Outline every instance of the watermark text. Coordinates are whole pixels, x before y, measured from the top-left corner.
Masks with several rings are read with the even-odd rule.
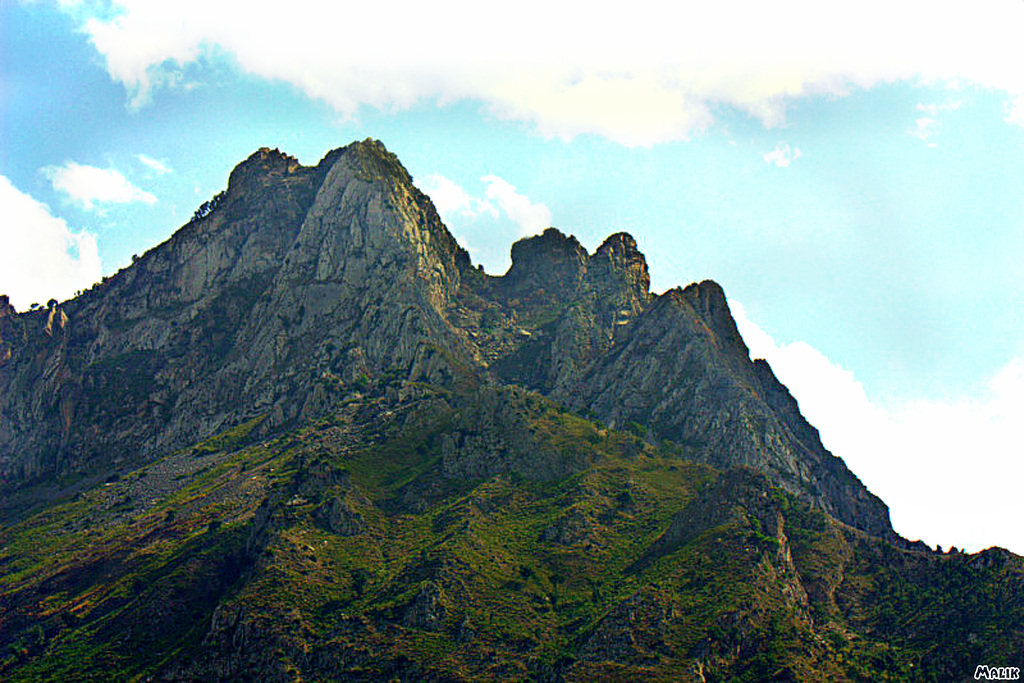
[[[985,665],[978,665],[975,671],[974,680],[991,680],[995,681],[1010,680],[1020,680],[1020,667],[997,667]]]

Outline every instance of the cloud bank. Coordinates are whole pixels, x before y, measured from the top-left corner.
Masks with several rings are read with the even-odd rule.
[[[544,135],[568,139],[584,133],[597,134],[630,146],[683,139],[712,125],[722,108],[739,111],[772,126],[782,122],[788,102],[813,95],[842,96],[855,89],[893,81],[970,83],[1007,94],[1007,122],[1022,122],[1024,43],[1024,4],[1016,0],[980,0],[967,8],[961,3],[918,0],[866,0],[860,3],[822,3],[805,0],[694,2],[672,5],[644,0],[616,10],[600,10],[590,3],[525,0],[501,13],[463,0],[422,3],[393,2],[332,5],[313,0],[292,0],[287,12],[267,1],[183,0],[172,4],[133,0],[85,1],[61,4],[76,19],[104,59],[110,76],[127,88],[131,107],[145,106],[155,90],[201,79],[203,66],[225,57],[246,73],[295,85],[312,98],[325,101],[346,116],[356,116],[361,106],[394,109],[428,101],[476,100],[498,117],[526,122]]]
[[[63,300],[71,297],[76,290],[88,287],[101,278],[101,265],[95,236],[85,232],[73,232],[62,219],[52,216],[48,207],[16,189],[5,176],[0,176],[0,206],[4,206],[4,219],[0,225],[0,293],[7,293],[17,310],[25,310],[33,303],[45,304],[51,297]]]
[[[157,198],[152,194],[138,188],[132,184],[119,172],[113,169],[101,169],[68,161],[62,166],[50,166],[42,169],[43,174],[49,179],[55,189],[65,194],[72,200],[81,204],[86,210],[92,210],[98,204],[119,204],[140,202],[151,205],[157,203]]]
[[[1024,531],[1021,527],[1020,482],[1024,480],[1024,446],[1020,440],[1019,420],[1024,411],[1024,358],[1013,358],[984,384],[977,396],[921,401],[886,408],[871,400],[855,376],[803,341],[781,344],[750,320],[740,303],[729,301],[741,333],[755,357],[765,358],[799,403],[802,414],[820,431],[822,442],[890,506],[893,525],[904,537],[974,551],[998,544],[1019,553],[1024,552]]]

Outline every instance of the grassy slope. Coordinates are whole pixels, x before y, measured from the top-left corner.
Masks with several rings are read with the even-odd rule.
[[[939,680],[968,677],[977,663],[1018,665],[1023,651],[1021,558],[910,553],[866,537],[770,487],[754,473],[717,470],[681,460],[673,443],[655,447],[562,410],[536,395],[512,390],[507,397],[521,428],[552,448],[536,456],[576,462],[567,476],[530,476],[529,462],[471,479],[444,476],[445,438],[466,428],[464,403],[423,389],[420,398],[397,405],[369,399],[343,405],[332,418],[271,441],[243,446],[250,424],[0,530],[0,673],[5,680],[191,678],[232,680],[256,673],[268,680],[339,678],[472,679],[739,680],[790,679]]]

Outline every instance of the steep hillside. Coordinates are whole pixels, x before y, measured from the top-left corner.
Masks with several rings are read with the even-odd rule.
[[[397,159],[378,142],[366,141],[331,152],[314,168],[276,151],[261,150],[234,169],[226,189],[171,238],[87,294],[43,312],[6,316],[0,333],[6,358],[0,376],[0,490],[10,490],[29,480],[138,464],[255,417],[263,417],[262,434],[321,415],[340,387],[362,377],[390,374],[410,380],[519,383],[615,424],[639,423],[652,441],[667,438],[688,447],[688,457],[717,465],[748,464],[842,520],[877,535],[891,534],[886,507],[825,449],[766,365],[752,364],[718,285],[708,282],[656,296],[650,293],[646,261],[629,234],[615,234],[590,255],[576,240],[553,229],[513,245],[511,270],[500,278],[476,271]]]
[[[745,466],[720,469],[682,459],[675,444],[650,445],[631,432],[614,431],[525,390],[486,388],[461,396],[436,387],[406,385],[398,398],[388,385],[346,397],[329,415],[294,432],[244,446],[253,431],[241,428],[150,464],[0,531],[0,672],[5,680],[482,680],[954,680],[970,678],[977,663],[1014,663],[1024,652],[1024,561],[996,548],[974,556],[903,550],[832,519]]]
[[[165,243],[144,254],[137,262],[75,299],[47,311],[5,317],[0,334],[9,355],[0,373],[0,491],[34,479],[141,463],[256,416],[266,416],[266,430],[319,414],[334,386],[367,373],[397,371],[410,378],[429,377],[469,361],[470,353],[441,315],[469,262],[399,163],[376,142],[364,142],[332,152],[317,166],[309,169],[277,151],[260,150],[232,171],[226,192]]]
[[[313,168],[275,150],[262,149],[234,169],[227,186],[166,242],[75,299],[22,314],[0,299],[0,676],[5,680],[751,680],[953,680],[970,678],[977,664],[1016,665],[1024,654],[1024,561],[1000,548],[973,555],[935,553],[892,532],[886,507],[822,443],[765,361],[751,359],[719,286],[710,281],[652,294],[645,259],[629,234],[614,234],[592,253],[554,228],[514,244],[509,273],[490,277],[471,263],[395,156],[370,139],[333,151]]]

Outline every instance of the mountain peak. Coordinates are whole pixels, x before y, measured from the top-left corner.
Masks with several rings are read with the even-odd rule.
[[[632,235],[626,232],[617,232],[607,237],[596,250],[594,256],[606,253],[611,253],[620,252],[641,254],[638,250],[636,242]]]
[[[297,159],[274,148],[262,147],[236,166],[229,175],[228,192],[237,192],[257,189],[261,186],[274,182],[302,168]]]
[[[481,277],[397,157],[378,140],[368,139],[330,151],[317,166],[307,167],[278,149],[260,148],[232,171],[227,192],[180,231],[102,287],[73,303],[66,333],[52,338],[48,357],[18,340],[32,338],[15,330],[29,319],[10,315],[3,337],[8,358],[0,378],[0,474],[10,483],[49,472],[111,464],[102,458],[143,461],[261,414],[269,430],[319,415],[329,406],[331,393],[361,377],[389,376],[447,386],[473,386],[497,379],[524,385],[612,423],[642,424],[651,437],[684,442],[693,456],[718,465],[754,464],[794,492],[804,492],[848,522],[884,534],[887,516],[845,470],[838,470],[790,401],[761,399],[781,394],[750,361],[721,287],[710,280],[652,298],[647,262],[631,234],[614,232],[590,255],[575,237],[553,228],[514,243],[510,271],[498,278]],[[111,406],[107,399],[130,374],[136,392]],[[772,438],[751,432],[751,424],[763,424]],[[859,507],[843,500],[859,494],[867,502]],[[139,421],[136,410],[165,417]],[[27,396],[6,387],[33,387]]]
[[[317,172],[321,180],[341,158],[345,158],[363,181],[384,180],[397,184],[412,185],[412,178],[396,156],[387,150],[382,141],[369,138],[332,150],[314,167],[303,166],[297,158],[276,148],[261,147],[236,166],[229,175],[228,193],[259,190],[294,175],[303,175]]]
[[[365,180],[374,179],[387,179],[393,182],[412,186],[412,178],[396,155],[388,150],[380,140],[369,138],[361,141],[352,143],[342,149],[345,156],[357,160]]]
[[[735,350],[738,355],[745,360],[750,356],[746,345],[742,339],[730,310],[724,290],[718,283],[712,280],[705,280],[699,283],[692,284],[682,290],[682,297],[699,314],[701,318],[715,333],[718,337]]]
[[[290,278],[311,277],[320,282],[342,281],[351,286],[359,286],[386,270],[392,279],[398,271],[416,273],[431,284],[431,299],[440,307],[458,289],[460,272],[469,267],[469,257],[443,224],[430,200],[414,186],[411,176],[397,158],[377,140],[367,139],[334,151],[326,156],[317,169],[323,177],[286,264]]]
[[[99,286],[68,302],[18,314],[0,295],[0,605],[0,678],[7,680],[558,680],[653,679],[732,680],[961,680],[980,663],[1020,660],[1023,564],[1007,552],[939,554],[894,534],[885,507],[822,443],[765,361],[751,362],[721,287],[710,279],[652,297],[646,260],[628,233],[610,235],[592,254],[554,227],[515,243],[509,273],[494,278],[476,270],[396,157],[374,139],[335,149],[310,168],[275,149],[262,148],[234,168],[228,188],[169,239]]]
[[[619,232],[608,237],[596,250],[589,260],[590,267],[588,277],[597,291],[599,296],[609,301],[614,301],[618,319],[625,315],[631,318],[639,313],[650,297],[649,287],[650,283],[649,271],[645,256],[639,250],[635,240],[629,233]]]
[[[586,268],[588,256],[586,251],[574,236],[567,235],[550,226],[541,234],[520,239],[513,244],[511,250],[511,267],[503,279],[508,290],[518,296],[524,296],[534,299],[564,298],[572,295],[579,286]]]
[[[584,260],[587,253],[575,236],[563,233],[555,227],[548,227],[541,234],[525,237],[518,240],[512,245],[511,250],[512,271],[517,269],[534,270],[561,263],[571,263]]]

